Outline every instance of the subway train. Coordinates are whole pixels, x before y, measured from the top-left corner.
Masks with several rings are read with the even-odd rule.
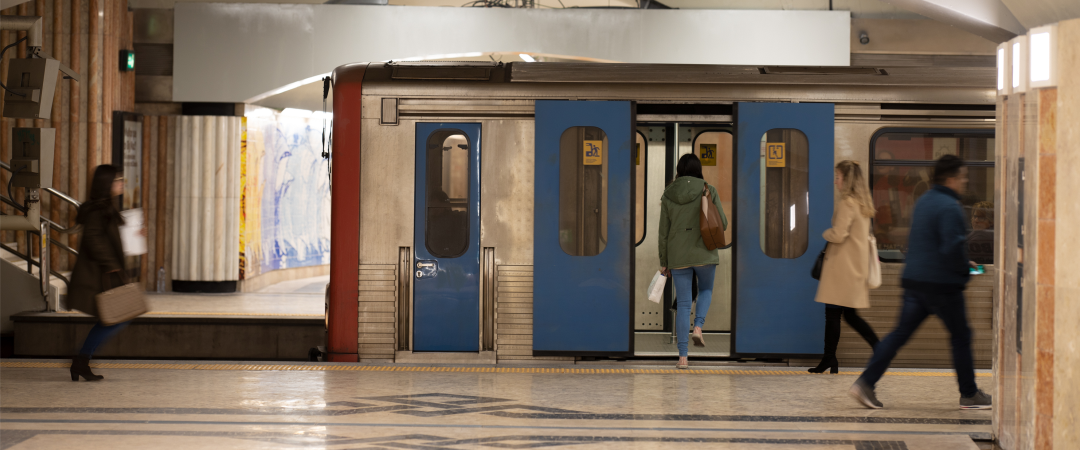
[[[646,289],[659,267],[657,240],[661,196],[682,154],[699,155],[706,181],[717,188],[729,225],[705,326],[708,344],[690,357],[799,362],[821,356],[825,305],[815,302],[816,282],[809,274],[831,220],[834,200],[833,165],[842,159],[856,160],[867,171],[878,211],[873,228],[884,265],[885,284],[872,293],[873,308],[863,314],[882,336],[892,328],[900,305],[899,281],[911,208],[929,183],[933,159],[953,153],[969,161],[971,188],[963,201],[981,238],[975,249],[990,245],[988,264],[993,263],[992,225],[995,177],[995,68],[962,67],[803,67],[555,63],[389,62],[344,65],[333,71],[331,280],[327,288],[328,361],[414,361],[426,355],[446,362],[651,358],[675,355],[671,286],[660,304],[649,301]],[[974,279],[967,292],[977,367],[989,367],[994,284],[988,276]],[[897,366],[949,367],[948,339],[941,324],[928,323],[898,358]],[[871,353],[861,340],[845,331],[839,355],[843,364],[862,364]]]

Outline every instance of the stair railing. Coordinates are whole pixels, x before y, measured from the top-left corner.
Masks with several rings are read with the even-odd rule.
[[[47,298],[50,287],[49,276],[55,276],[70,288],[70,281],[61,274],[52,269],[50,262],[51,246],[58,248],[71,254],[77,256],[78,252],[69,246],[51,237],[50,229],[62,234],[72,234],[80,231],[81,227],[77,225],[69,227],[65,227],[41,215],[38,231],[26,231],[27,254],[23,253],[0,242],[0,248],[19,257],[27,262],[27,272],[33,275],[33,268],[37,266],[42,295]],[[53,196],[54,201],[59,200],[77,208],[82,204],[70,196],[51,188],[39,189]],[[29,210],[29,204],[20,205],[8,196],[0,194],[0,202],[9,205],[25,215]],[[34,260],[29,250],[32,246],[33,235],[39,235],[40,252],[39,262]],[[29,190],[28,200],[37,201],[38,190]],[[9,172],[13,172],[11,168],[7,163],[0,161],[0,168]],[[5,193],[10,196],[10,191]]]

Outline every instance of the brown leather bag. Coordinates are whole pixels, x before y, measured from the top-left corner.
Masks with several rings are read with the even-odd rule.
[[[713,250],[724,247],[727,245],[723,224],[718,208],[712,200],[708,184],[706,182],[701,199],[701,213],[699,216],[699,227],[705,245],[708,250]]]

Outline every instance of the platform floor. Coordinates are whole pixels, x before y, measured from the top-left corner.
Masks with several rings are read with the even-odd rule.
[[[844,394],[857,372],[845,369],[840,375],[812,375],[799,368],[712,366],[687,371],[636,365],[487,366],[433,366],[329,364],[278,364],[105,361],[95,370],[106,377],[102,382],[70,382],[64,361],[0,360],[0,449],[83,448],[195,449],[200,448],[444,449],[507,448],[629,449],[679,448],[776,450],[961,449],[987,448],[971,440],[990,438],[991,411],[959,411],[955,379],[948,370],[899,370],[885,376],[877,392],[886,409],[865,410]],[[981,387],[991,393],[992,378],[984,371],[977,377]]]

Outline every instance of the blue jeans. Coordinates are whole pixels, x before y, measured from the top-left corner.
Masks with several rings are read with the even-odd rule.
[[[934,314],[940,318],[951,335],[951,341],[953,361],[961,396],[970,397],[977,393],[971,346],[971,333],[966,316],[965,300],[962,292],[948,293],[929,293],[905,289],[901,314],[895,329],[878,344],[866,369],[859,379],[872,389],[880,379],[899,350],[928,316]]]
[[[84,355],[90,357],[99,346],[103,344],[129,325],[130,321],[107,326],[97,322],[87,335],[83,346],[79,352],[80,355]]]
[[[711,301],[716,265],[707,265],[671,270],[673,281],[675,287],[677,300],[676,332],[678,339],[678,346],[680,357],[688,356],[688,344],[690,328],[689,319],[693,294],[692,285],[695,274],[698,280],[698,286],[697,305],[694,326],[698,327],[703,326]]]

